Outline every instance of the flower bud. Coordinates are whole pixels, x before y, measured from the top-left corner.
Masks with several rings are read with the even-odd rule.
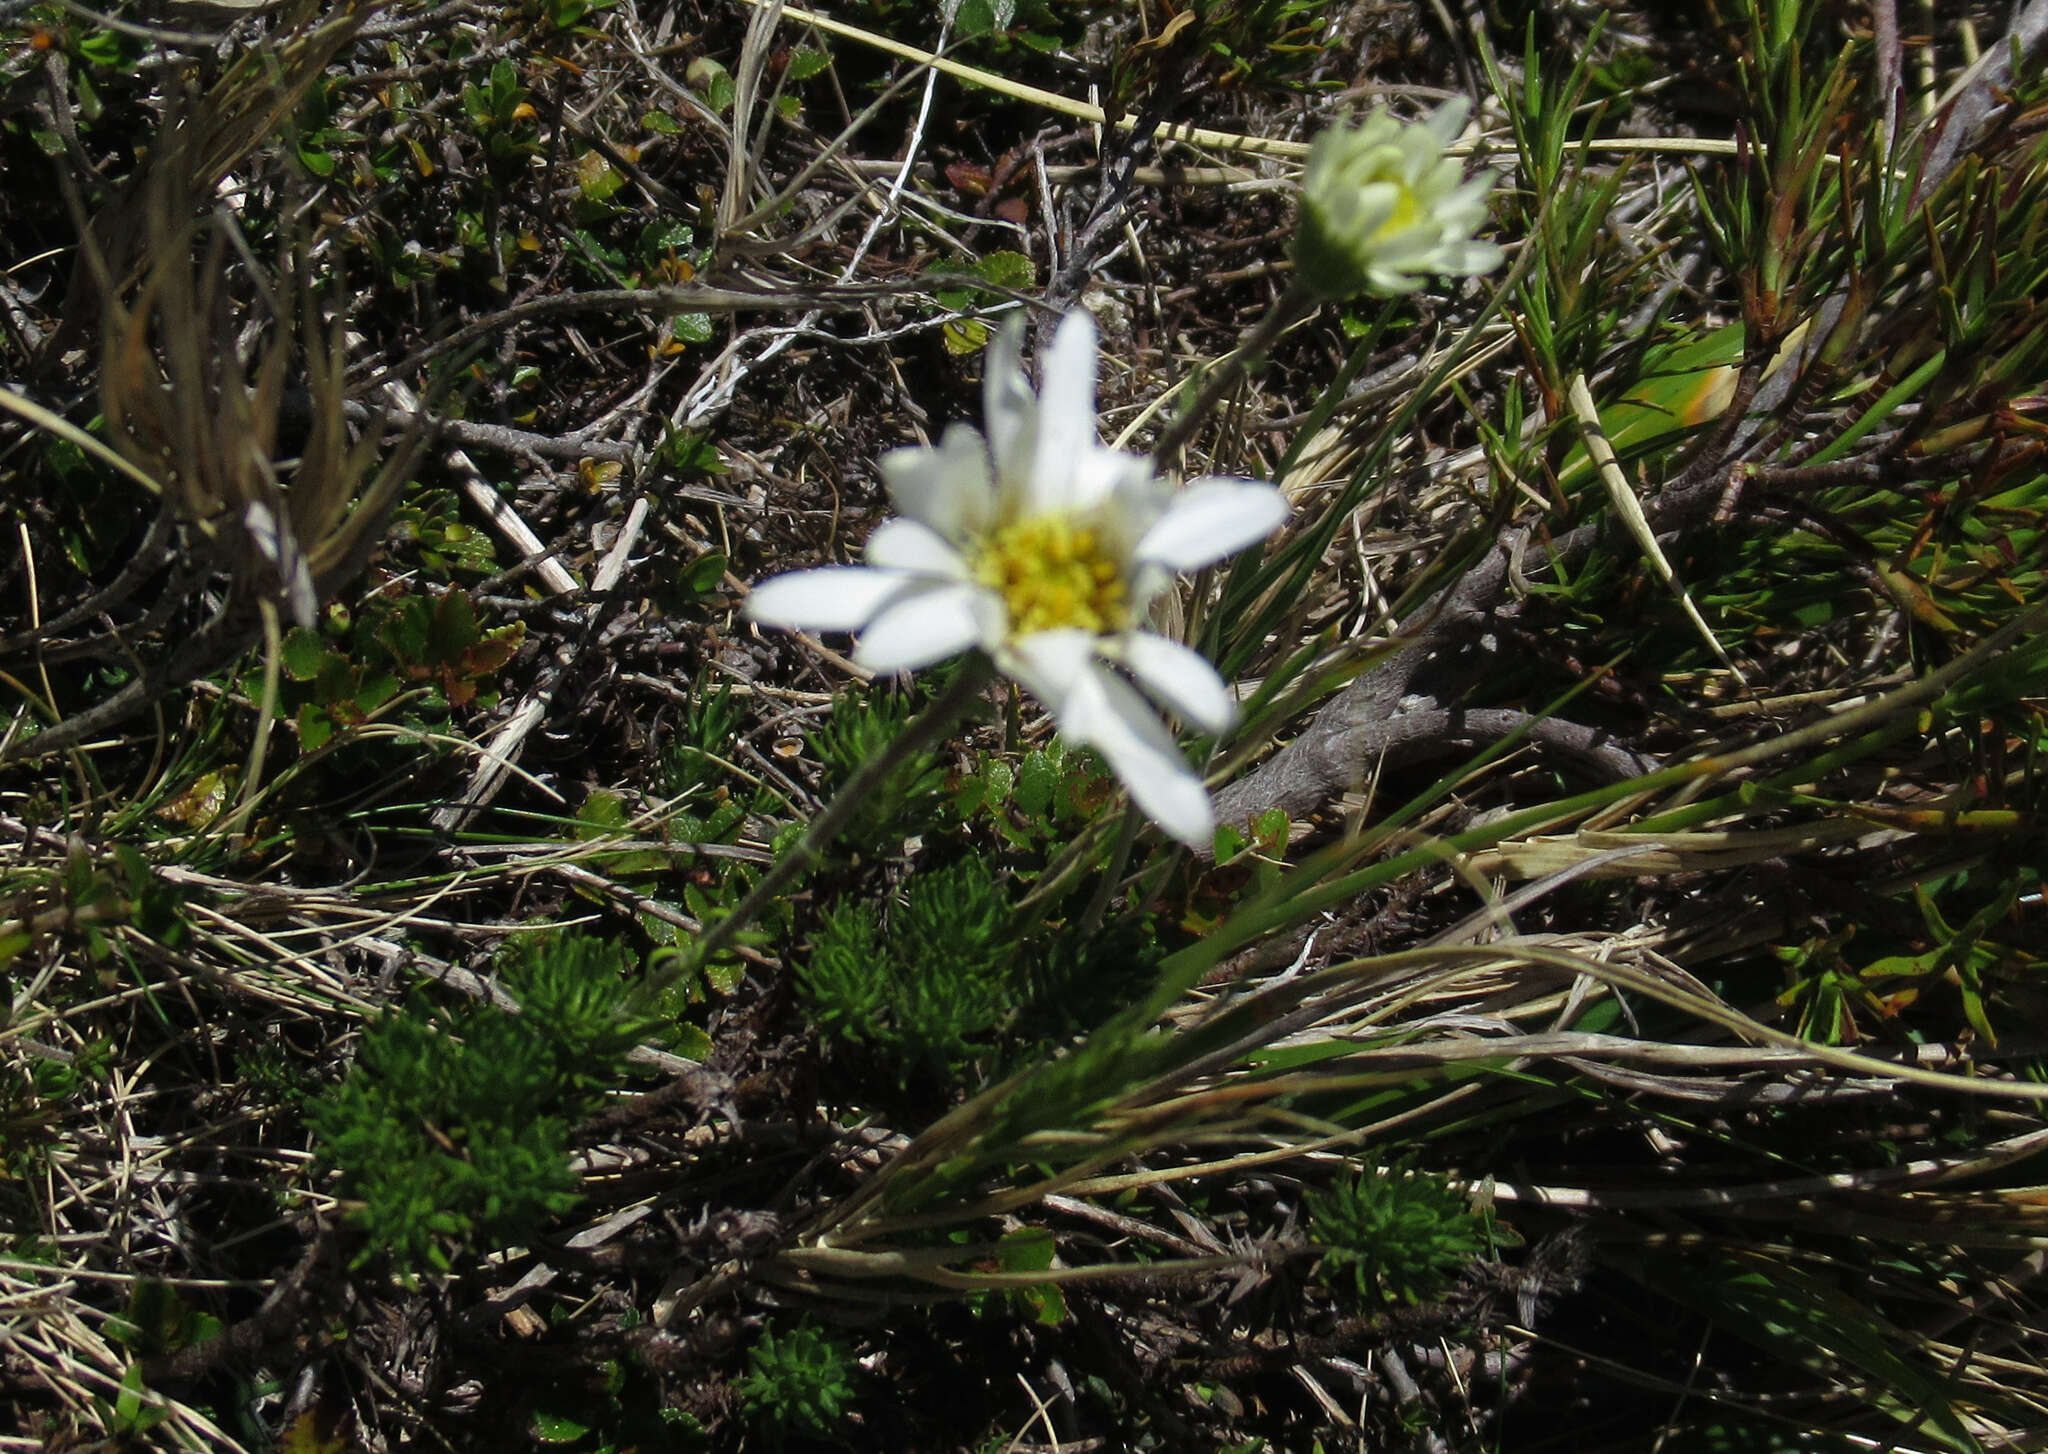
[[[1470,104],[1462,98],[1450,101],[1424,122],[1402,123],[1381,108],[1355,126],[1344,120],[1325,131],[1310,146],[1292,255],[1299,280],[1323,299],[1338,301],[1366,293],[1393,295],[1418,290],[1427,274],[1477,275],[1500,265],[1501,249],[1471,236],[1487,219],[1485,200],[1494,180],[1489,172],[1466,181],[1459,161],[1443,153],[1462,128]]]

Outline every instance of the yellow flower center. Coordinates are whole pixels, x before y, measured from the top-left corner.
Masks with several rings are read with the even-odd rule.
[[[1002,526],[984,538],[974,560],[975,579],[996,592],[1005,603],[1012,632],[1019,635],[1060,628],[1076,628],[1100,634],[1122,630],[1130,623],[1122,570],[1095,528],[1062,515],[1038,515]]]
[[[1369,241],[1374,242],[1401,232],[1421,220],[1425,211],[1412,188],[1396,179],[1388,179],[1396,181],[1399,189],[1395,206],[1386,219],[1374,230]]]

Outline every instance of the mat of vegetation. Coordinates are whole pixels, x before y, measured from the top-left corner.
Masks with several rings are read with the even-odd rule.
[[[199,1450],[2007,1450],[2048,1442],[2048,965],[2047,838],[2048,6],[1872,0],[1129,0],[516,0],[15,4],[0,7],[0,1448]]]

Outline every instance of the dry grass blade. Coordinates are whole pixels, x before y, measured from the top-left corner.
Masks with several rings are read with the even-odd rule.
[[[193,97],[168,96],[173,113],[158,144],[177,148],[182,158],[176,169],[152,168],[107,203],[82,230],[81,255],[63,325],[51,336],[49,352],[69,345],[111,295],[126,295],[148,270],[160,220],[166,211],[180,222],[213,207],[222,182],[255,151],[276,137],[326,69],[380,9],[382,0],[355,0],[336,8],[311,0],[290,0],[275,11],[277,43],[241,50],[206,91]]]
[[[239,136],[235,116],[211,124],[199,119],[168,128],[142,185],[147,264],[132,298],[110,290],[100,302],[104,331],[101,401],[108,436],[132,478],[148,480],[179,546],[177,579],[152,609],[152,619],[198,607],[198,597],[216,573],[229,579],[225,597],[183,641],[162,648],[137,680],[106,699],[1,750],[0,759],[66,752],[131,715],[167,688],[218,670],[258,637],[266,611],[281,611],[300,627],[311,627],[320,606],[356,575],[378,544],[398,492],[427,443],[430,419],[417,417],[394,447],[374,425],[353,436],[348,421],[344,320],[337,316],[322,342],[312,326],[318,310],[310,280],[288,250],[283,280],[265,276],[224,207],[202,222],[190,216],[191,199],[226,136]],[[304,368],[312,424],[283,475],[279,463],[285,389],[296,365]],[[227,98],[255,108],[246,76]],[[229,288],[239,270],[250,297],[238,301]],[[192,104],[202,119],[219,96],[211,94]],[[255,358],[245,358],[245,338],[260,337]],[[49,644],[40,636],[20,649]]]

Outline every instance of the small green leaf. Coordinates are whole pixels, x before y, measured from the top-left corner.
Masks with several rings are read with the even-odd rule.
[[[317,632],[306,628],[296,628],[284,638],[280,659],[282,668],[289,679],[297,683],[309,683],[315,680],[328,653],[325,641]]]
[[[642,230],[639,241],[639,248],[643,257],[653,259],[667,251],[689,248],[694,241],[694,230],[689,224],[673,219],[662,219],[649,224]]]
[[[424,652],[431,661],[452,661],[480,639],[473,608],[465,591],[451,589],[440,596],[433,607]]]
[[[1013,800],[1019,810],[1032,820],[1042,820],[1050,808],[1059,777],[1057,767],[1044,752],[1035,750],[1026,755],[1017,775]]]
[[[698,557],[683,573],[680,583],[683,588],[694,595],[706,595],[716,590],[724,575],[728,564],[727,557],[715,550]]]
[[[958,0],[954,13],[954,22],[959,37],[964,40],[985,39],[1008,27],[1014,17],[1017,0]]]
[[[355,706],[364,713],[375,711],[397,694],[399,687],[398,679],[389,672],[374,672],[365,674],[355,693]]]
[[[694,1024],[685,1022],[676,1026],[671,1036],[669,1048],[675,1054],[689,1060],[700,1063],[708,1059],[713,1049],[711,1038],[704,1029]]]
[[[986,324],[970,319],[950,319],[942,326],[942,339],[948,353],[957,356],[967,356],[978,352],[985,347],[990,335]]]
[[[537,1442],[546,1445],[555,1445],[573,1443],[589,1433],[591,1427],[563,1415],[537,1411],[532,1415],[531,1431]]]
[[[591,792],[575,816],[578,824],[577,839],[586,841],[615,835],[623,830],[629,819],[625,800],[619,793],[601,789]]]
[[[114,68],[122,65],[124,59],[122,37],[110,30],[100,30],[86,33],[77,41],[77,51],[80,57],[98,66]]]
[[[579,190],[586,201],[601,203],[608,201],[624,186],[626,179],[602,153],[593,148],[588,150],[576,161],[576,173]]]
[[[681,938],[678,926],[653,912],[641,911],[636,917],[643,931],[653,943],[663,946],[673,945]],[[663,906],[674,909],[674,905]],[[618,855],[623,858],[629,855]]]
[[[661,457],[671,470],[685,478],[701,475],[722,475],[729,472],[716,447],[698,431],[684,429],[674,431],[663,446]]]
[[[147,1391],[139,1364],[131,1364],[124,1374],[113,1410],[115,1431],[127,1436],[142,1435],[169,1417],[168,1410],[152,1402],[144,1402]]]
[[[785,75],[786,82],[799,83],[810,79],[819,74],[833,64],[829,53],[810,47],[801,47],[791,53]]]
[[[1018,251],[1003,249],[991,252],[970,266],[969,271],[994,286],[1014,290],[1022,290],[1031,287],[1035,281],[1035,266],[1028,256]]]
[[[1003,1270],[1011,1273],[1044,1271],[1052,1268],[1056,1259],[1056,1244],[1052,1233],[1045,1228],[1028,1227],[1002,1236],[997,1245],[997,1256]],[[1056,1285],[1049,1283],[1043,1286],[1021,1290],[1016,1295],[1019,1302],[1030,1309],[1035,1320],[1047,1326],[1057,1326],[1067,1315],[1064,1297]]]
[[[324,747],[333,735],[334,723],[320,707],[313,703],[305,703],[299,708],[296,719],[297,730],[302,752],[312,752]]]
[[[1260,845],[1269,852],[1276,853],[1284,851],[1287,841],[1290,825],[1288,817],[1284,810],[1276,807],[1267,810],[1254,821],[1253,828]]]
[[[1016,774],[1007,761],[999,759],[987,759],[970,783],[974,791],[973,802],[969,805],[963,792],[961,811],[965,814],[984,808],[995,812],[1007,804],[1015,787]]]
[[[494,117],[500,121],[508,121],[520,98],[516,67],[508,56],[498,60],[490,73],[488,95]]]

